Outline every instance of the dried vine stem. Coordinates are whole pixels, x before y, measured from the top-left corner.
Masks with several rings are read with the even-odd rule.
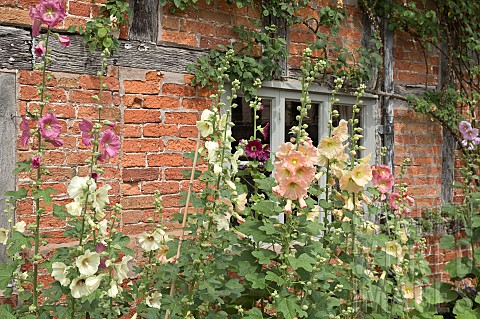
[[[182,244],[185,237],[185,231],[184,229],[186,226],[188,215],[188,210],[190,202],[191,194],[195,172],[198,156],[198,152],[200,145],[200,130],[197,136],[197,140],[194,157],[193,161],[191,174],[189,182],[186,200],[181,229],[182,229],[181,236],[180,234],[179,242],[176,255],[175,254],[174,261],[176,261],[180,256]],[[172,282],[170,289],[170,297],[173,297],[176,284],[176,278]],[[165,314],[165,319],[169,319],[169,310],[168,308]]]

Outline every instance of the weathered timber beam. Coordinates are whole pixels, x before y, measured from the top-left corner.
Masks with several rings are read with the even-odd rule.
[[[148,42],[129,40],[120,40],[120,50],[108,61],[109,65],[146,69],[152,69],[171,72],[186,73],[186,66],[195,62],[200,57],[209,53],[205,50],[162,44],[158,45]],[[82,37],[78,35],[70,35],[72,44],[67,48],[62,48],[54,37],[49,40],[49,47],[52,51],[52,63],[47,67],[51,71],[57,71],[81,74],[95,74],[101,69],[99,52],[91,55],[87,47],[83,45]],[[33,69],[33,57],[31,49],[39,39],[32,40],[30,32],[24,29],[0,25],[0,68],[7,69]],[[41,62],[37,57],[36,63]]]
[[[4,26],[0,26],[0,69],[32,69],[32,60],[31,45],[32,41],[30,33],[28,31],[18,28]]]

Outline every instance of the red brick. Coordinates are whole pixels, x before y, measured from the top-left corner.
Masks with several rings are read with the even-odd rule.
[[[199,110],[201,111],[211,107],[212,103],[213,102],[209,99],[203,99],[196,98],[192,99],[183,99],[182,106],[182,107],[186,109]]]
[[[57,86],[67,88],[79,88],[78,79],[76,78],[64,77],[62,77],[58,79]]]
[[[158,180],[160,175],[160,170],[157,168],[130,168],[128,169],[124,169],[123,172],[123,180],[124,182],[128,182],[147,181]]]
[[[145,137],[153,137],[172,136],[178,136],[178,128],[176,125],[160,124],[146,124],[143,129],[143,133]]]
[[[121,116],[120,110],[118,108],[114,107],[105,107],[101,110],[100,115],[102,120],[109,120],[117,123],[120,122]],[[78,118],[81,119],[85,118],[88,119],[95,119],[95,121],[98,117],[98,106],[82,106],[78,107]]]
[[[185,96],[195,96],[196,92],[195,87],[193,87],[189,85],[182,85],[170,83],[167,83],[162,85],[162,94],[168,95]]]
[[[156,151],[154,152],[162,151],[163,149],[163,142],[158,139],[125,139],[123,145],[123,151],[126,152],[151,152]]]
[[[146,165],[146,154],[144,153],[137,153],[139,154],[133,153],[124,153],[123,156],[122,161],[123,167],[145,167]]]
[[[35,71],[19,70],[18,75],[19,73],[19,83],[22,84],[34,85],[41,84],[42,82],[42,73],[39,71]],[[55,77],[52,73],[48,73],[46,74],[51,76],[51,79],[47,82],[47,86],[54,86],[58,83]]]
[[[170,167],[174,167],[183,166],[184,164],[184,158],[182,154],[174,154],[163,153],[159,154],[149,154],[147,157],[148,167],[157,166],[163,167],[164,166]]]
[[[172,151],[189,151],[195,149],[196,141],[187,139],[176,139],[174,140],[170,140],[166,143],[165,150]]]
[[[94,99],[93,96],[99,96],[100,92],[95,90],[71,90],[69,93],[69,101],[72,102],[84,103],[97,104],[99,103],[99,101]],[[104,104],[110,104],[112,101],[112,93],[107,91],[107,92],[104,91],[102,95]]]
[[[144,194],[153,194],[156,190],[160,191],[161,194],[173,194],[178,193],[179,189],[179,182],[177,181],[168,181],[164,182],[156,181],[144,181],[146,182],[142,182],[142,190]]]
[[[133,196],[123,197],[121,200],[121,204],[123,209],[127,210],[132,209],[136,209],[153,208],[154,206],[154,202],[155,198],[153,195],[149,195],[143,196]]]
[[[140,138],[142,135],[142,129],[140,126],[131,124],[125,124],[123,128],[123,136],[126,137],[136,137]]]
[[[0,19],[3,23],[20,24],[27,25],[31,25],[31,19],[30,19],[28,11],[20,9],[4,7],[0,7]]]
[[[139,183],[123,183],[121,187],[122,187],[122,194],[125,195],[141,195],[142,193]],[[125,219],[125,211],[123,215]]]
[[[83,3],[70,1],[69,4],[69,8],[68,13],[71,15],[81,16],[86,17],[90,17],[90,5],[86,3]]]
[[[172,42],[178,44],[182,44],[190,46],[198,46],[198,41],[196,35],[183,32],[171,31],[167,30],[163,30],[162,33],[162,41],[168,42]]]
[[[161,122],[161,114],[159,110],[142,110],[128,109],[124,111],[124,119],[125,123],[156,123]]]
[[[191,33],[199,33],[203,35],[206,35],[211,36],[215,35],[217,27],[216,27],[211,23],[201,22],[193,20],[183,20],[181,23],[180,27],[180,31],[183,31]]]
[[[163,79],[163,75],[158,71],[151,71],[147,72],[145,77],[146,81],[156,81],[158,82],[162,80]]]
[[[126,80],[125,82],[124,80],[125,93],[131,93],[152,94],[158,94],[159,92],[159,84],[156,82],[148,82],[133,80],[132,81]]]
[[[176,109],[180,107],[180,100],[177,98],[168,97],[160,96],[145,96],[144,103],[144,107],[146,108],[167,109]]]
[[[75,109],[73,105],[69,104],[49,104],[45,107],[47,111],[51,111],[53,113],[59,118],[73,119],[75,116]]]
[[[186,124],[195,125],[197,120],[198,120],[198,114],[193,112],[166,112],[165,115],[165,123],[168,124]]]
[[[134,94],[136,95],[124,95],[123,98],[123,102],[126,107],[131,108],[142,108],[143,106],[143,96],[139,94]]]
[[[227,46],[231,43],[230,42],[229,40],[214,38],[216,37],[210,37],[202,36],[200,40],[200,47],[203,48],[220,49],[219,46]]]
[[[176,17],[168,16],[164,15],[162,18],[162,28],[165,30],[169,29],[170,30],[179,31],[180,27],[180,18]]]
[[[197,137],[198,133],[196,126],[191,125],[193,126],[181,126],[179,129],[179,137]]]
[[[100,88],[100,78],[97,76],[93,76],[83,75],[79,77],[79,85],[83,88],[93,90],[99,90]],[[119,89],[119,82],[116,78],[110,77],[103,77],[102,81],[106,86],[107,87],[103,90],[113,90],[118,91]]]
[[[84,27],[86,26],[87,18],[79,17],[68,16],[64,19],[63,26],[66,30],[67,29],[71,26],[80,27]]]

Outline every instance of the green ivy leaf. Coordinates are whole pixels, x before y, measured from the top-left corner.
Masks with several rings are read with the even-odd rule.
[[[459,299],[455,304],[453,311],[454,314],[458,315],[463,314],[469,310],[471,310],[473,305],[473,303],[471,299],[467,298],[462,298],[464,299]],[[475,318],[477,317],[472,317]]]

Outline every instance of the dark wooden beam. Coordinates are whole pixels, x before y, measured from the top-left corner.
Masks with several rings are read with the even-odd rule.
[[[129,32],[129,39],[134,40],[147,41],[156,43],[158,35],[158,29],[159,15],[158,17],[159,9],[159,0],[130,0],[129,3],[131,9],[132,15],[130,20],[131,24]]]
[[[32,40],[29,31],[18,28],[4,26],[0,26],[0,68],[7,69],[32,69]]]

